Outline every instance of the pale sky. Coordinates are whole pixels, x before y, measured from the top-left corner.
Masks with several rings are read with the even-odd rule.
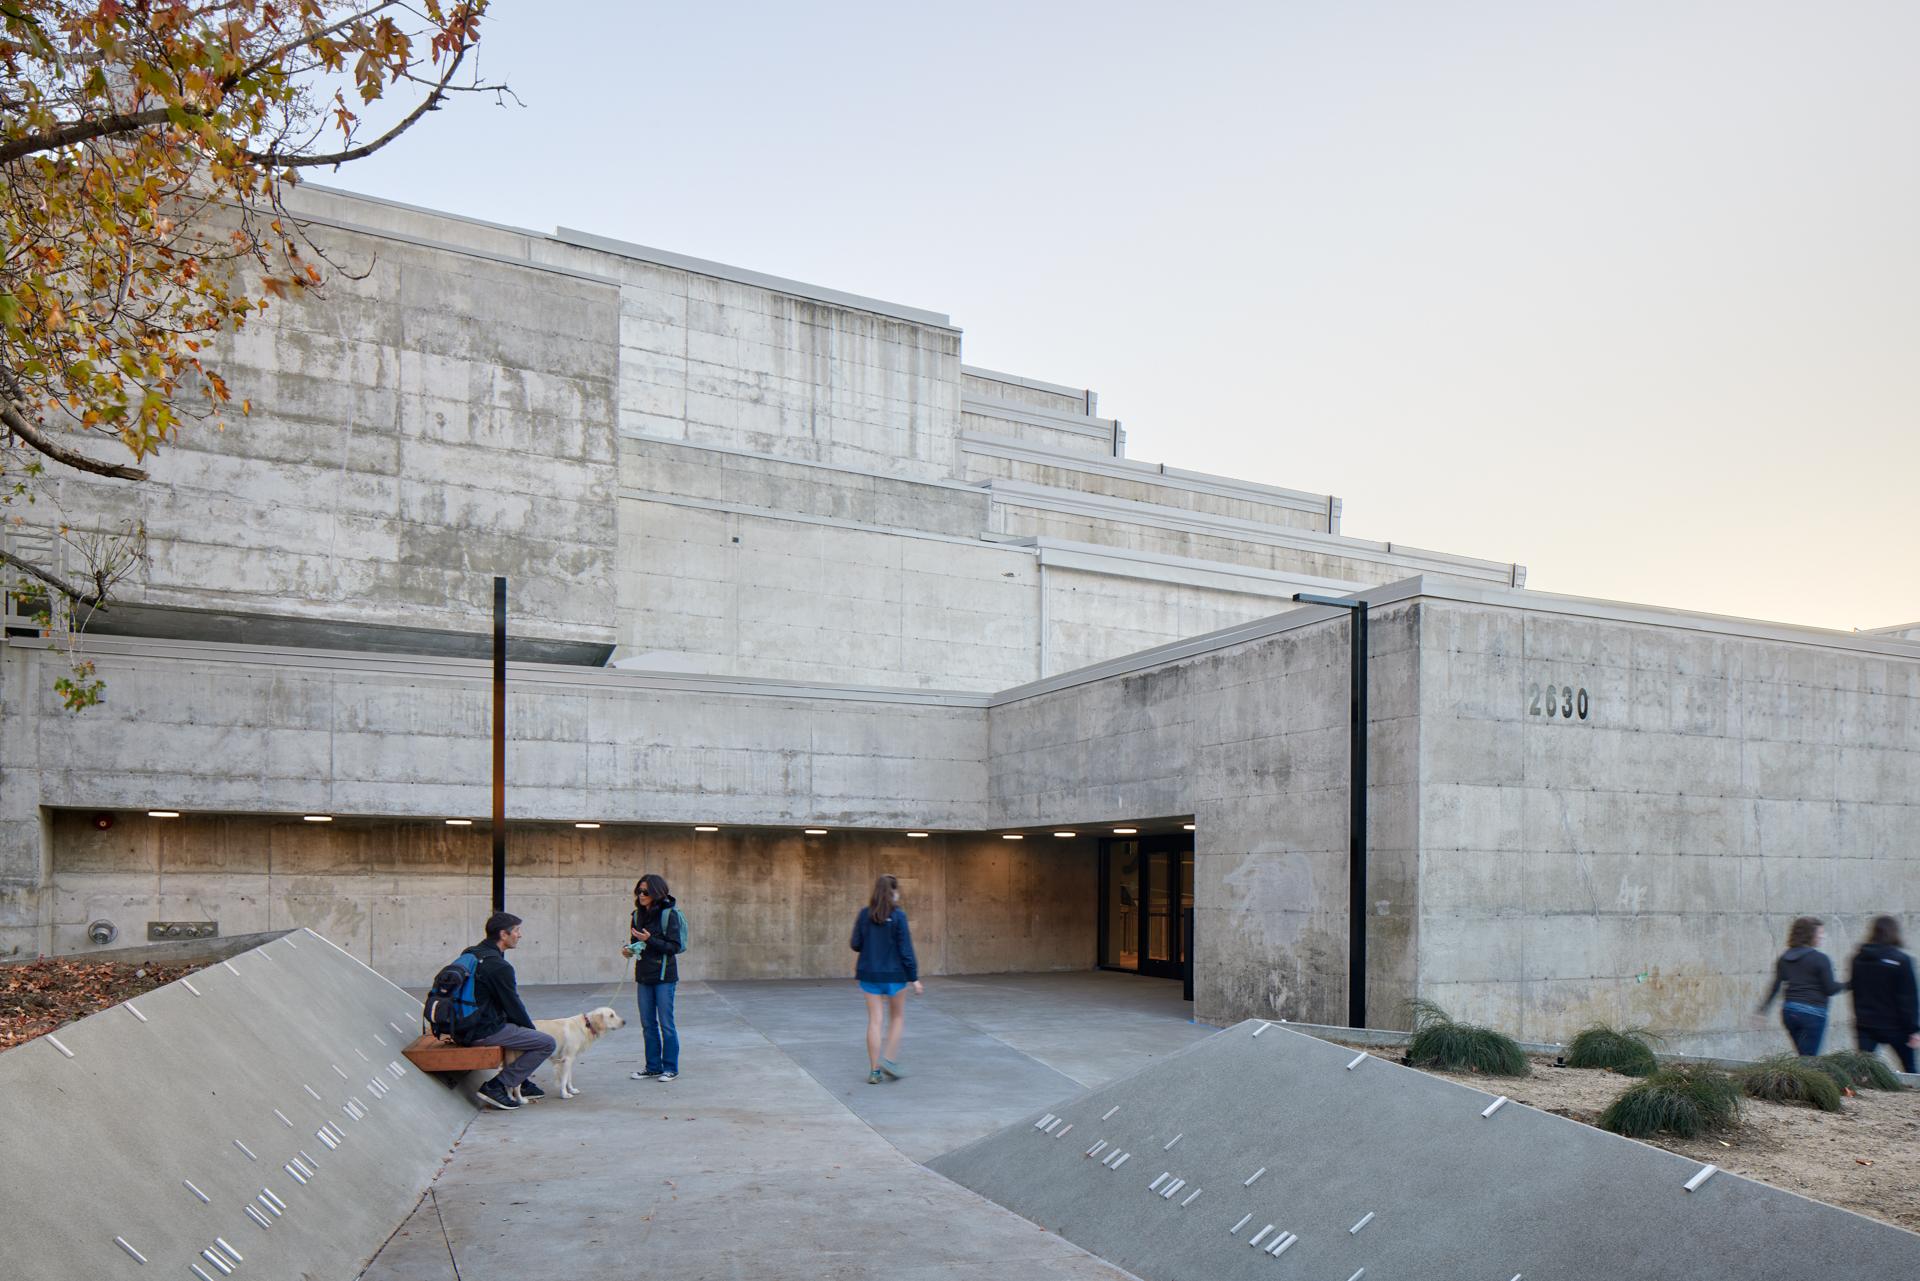
[[[458,102],[394,148],[319,181],[540,231],[563,225],[943,312],[964,328],[966,362],[1096,390],[1129,432],[1128,456],[1342,496],[1346,533],[1527,564],[1531,588],[1835,627],[1874,627],[1920,619],[1920,75],[1920,5],[1864,2],[1139,4],[631,3],[624,0],[496,0],[482,67],[512,81],[525,108]]]

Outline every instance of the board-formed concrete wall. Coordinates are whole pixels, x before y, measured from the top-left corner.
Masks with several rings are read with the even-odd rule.
[[[922,971],[929,975],[1089,968],[1095,956],[1096,861],[1092,839],[1013,844],[992,836],[841,832],[822,837],[747,828],[700,835],[683,828],[620,826],[582,832],[565,825],[518,824],[509,833],[508,908],[525,919],[525,936],[513,959],[523,982],[605,982],[632,972],[621,955],[635,881],[645,871],[663,875],[686,913],[695,941],[679,971],[687,980],[848,976],[854,961],[846,941],[852,921],[882,871],[899,876]],[[490,906],[490,832],[384,819],[340,820],[328,825],[245,817],[156,820],[129,814],[105,832],[94,828],[86,811],[52,814],[52,951],[85,951],[88,921],[113,920],[126,940],[141,937],[146,920],[217,920],[224,933],[311,926],[395,981],[423,986],[460,949],[478,940]]]
[[[1302,1020],[1344,1022],[1347,1008],[1348,634],[1343,612],[1313,606],[1193,643],[1153,653],[997,696],[990,715],[992,805],[1010,823],[1094,823],[1135,816],[1195,815],[1196,1017],[1222,1022],[1251,1013]],[[1369,799],[1371,929],[1368,999],[1375,1010],[1396,1008],[1413,994],[1418,723],[1417,604],[1376,611],[1370,631],[1372,754]]]
[[[261,1277],[303,1281],[350,1281],[412,1210],[475,1111],[464,1096],[406,1064],[399,1052],[418,1032],[419,1002],[308,930],[290,933],[0,1054],[0,1152],[0,1255],[7,1275],[43,1281],[80,1281],[149,1275],[183,1278]]]
[[[1872,915],[1888,912],[1920,924],[1920,646],[1500,592],[1459,591],[1462,601],[1428,602],[1421,617],[1420,992],[1455,1012],[1535,1041],[1561,1040],[1593,1021],[1650,1026],[1672,1033],[1671,1050],[1742,1057],[1785,1047],[1772,1016],[1761,1031],[1751,1021],[1794,916],[1823,917],[1840,978]],[[1852,1045],[1850,1001],[1836,997],[1829,1045]],[[1543,695],[1549,685],[1559,693],[1550,716]]]

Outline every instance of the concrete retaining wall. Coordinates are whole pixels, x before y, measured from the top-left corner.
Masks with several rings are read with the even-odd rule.
[[[846,934],[879,872],[899,875],[922,969],[929,975],[1090,968],[1095,957],[1096,862],[1091,840],[1009,843],[994,837],[843,832],[817,839],[780,831],[731,831],[706,836],[678,828],[617,827],[588,832],[523,824],[510,833],[508,907],[528,922],[513,960],[523,983],[604,982],[632,973],[617,951],[625,939],[634,883],[643,871],[664,875],[688,916],[695,942],[680,967],[684,979],[839,977],[853,972]],[[310,925],[398,982],[422,986],[460,949],[478,940],[490,906],[491,835],[483,829],[383,820],[341,820],[329,825],[255,818],[153,820],[130,815],[106,833],[93,828],[86,813],[59,811],[53,815],[52,951],[87,952],[86,923],[112,919],[125,939],[141,937],[147,920],[216,920],[227,933]]]
[[[292,1281],[350,1281],[412,1209],[474,1112],[471,1103],[399,1058],[418,1026],[418,1002],[312,932],[297,931],[0,1055],[0,1151],[0,1254],[8,1274],[43,1281],[81,1281],[149,1275],[219,1281],[226,1275],[202,1251],[225,1257],[235,1276]]]

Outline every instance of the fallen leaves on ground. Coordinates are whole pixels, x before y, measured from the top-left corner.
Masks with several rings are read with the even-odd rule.
[[[58,958],[45,958],[0,968],[0,1051],[23,1044],[89,1015],[158,988],[203,967],[193,964],[174,965],[89,962]]]

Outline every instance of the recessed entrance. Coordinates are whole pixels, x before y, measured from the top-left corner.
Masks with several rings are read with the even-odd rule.
[[[1191,833],[1102,840],[1100,858],[1099,965],[1103,968],[1122,970],[1155,977],[1180,978],[1186,973],[1193,894],[1194,842]]]

